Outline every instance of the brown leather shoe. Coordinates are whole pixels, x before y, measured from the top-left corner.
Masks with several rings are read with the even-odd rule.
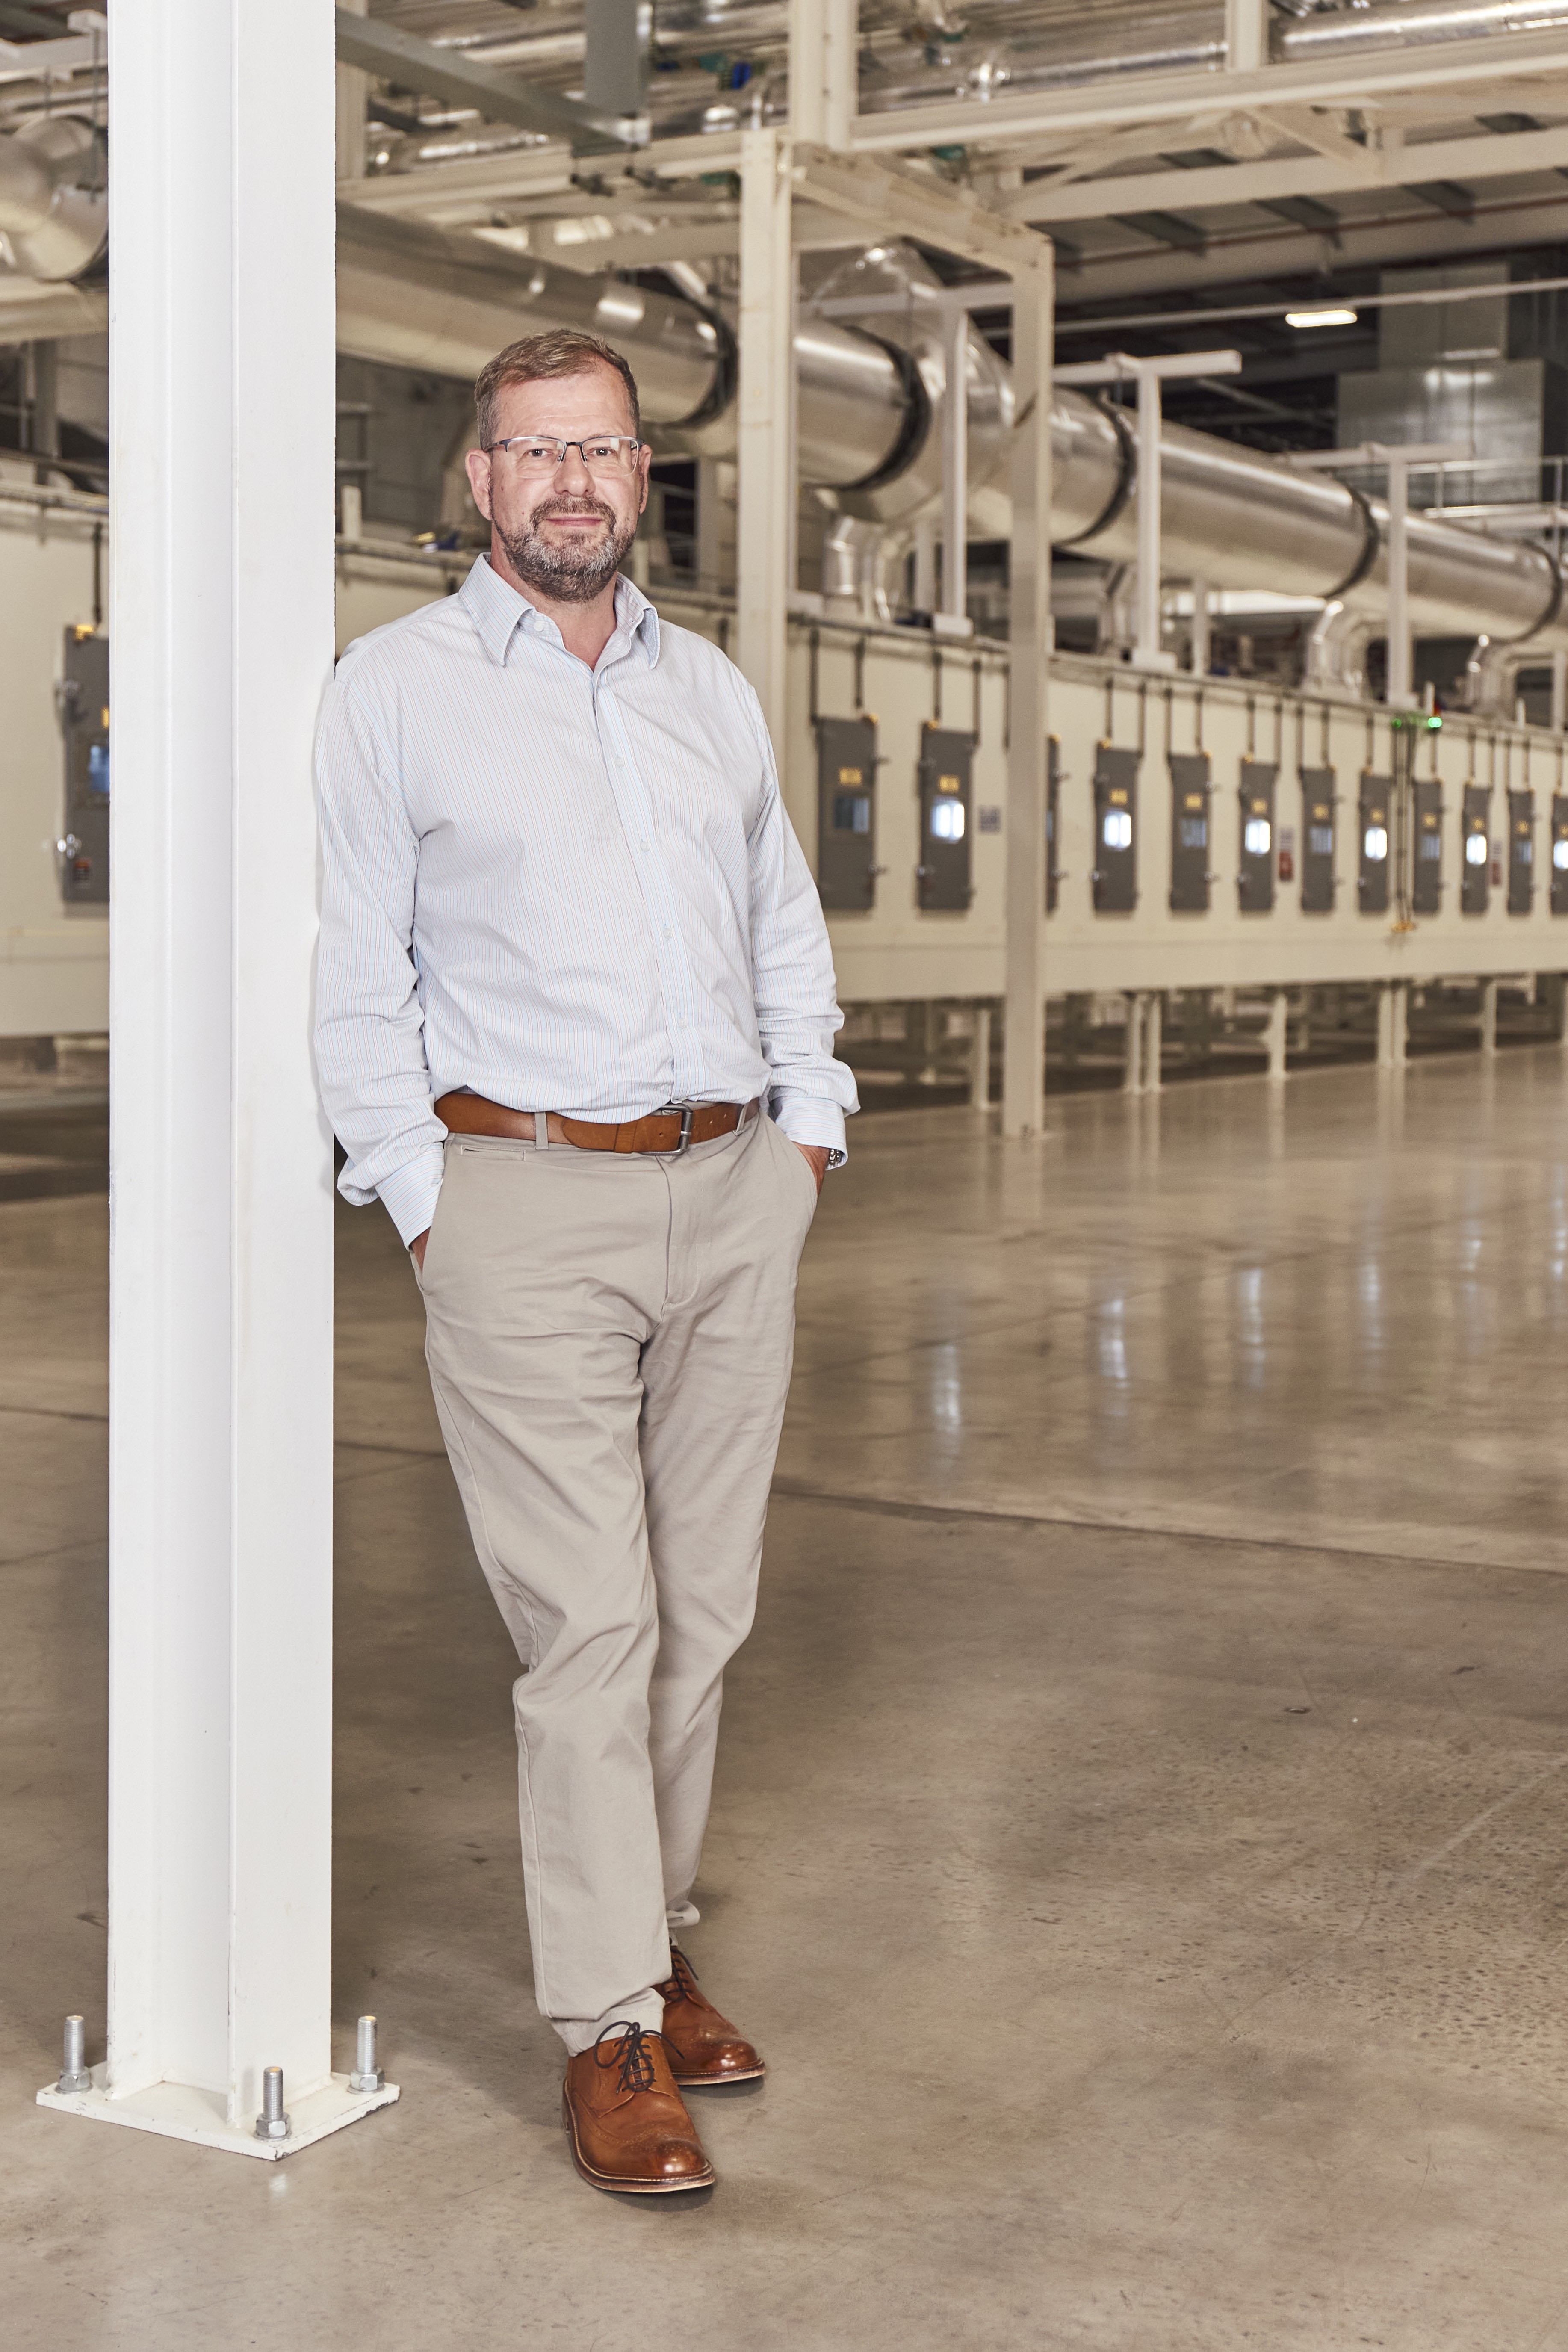
[[[767,2070],[757,2051],[702,1994],[692,1969],[679,1947],[671,1947],[672,1976],[656,1988],[665,2001],[664,2038],[670,2050],[674,2082],[682,2088],[760,2079]]]
[[[618,2034],[609,2027],[592,2048],[568,2059],[562,2104],[577,2170],[593,2185],[605,2190],[645,2195],[671,2193],[710,2187],[716,2178],[679,2092],[661,2038],[631,2022]]]

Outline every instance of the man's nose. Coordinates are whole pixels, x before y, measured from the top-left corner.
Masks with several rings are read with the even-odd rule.
[[[571,444],[566,449],[562,464],[557,471],[555,487],[573,495],[582,495],[593,487],[594,478],[584,461],[580,446]]]

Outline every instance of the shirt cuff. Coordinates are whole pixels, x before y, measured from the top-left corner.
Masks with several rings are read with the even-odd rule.
[[[442,1181],[444,1166],[444,1152],[441,1144],[430,1144],[420,1155],[383,1180],[376,1188],[405,1246],[430,1228]]]
[[[845,1114],[837,1105],[809,1095],[793,1091],[773,1094],[772,1115],[781,1132],[794,1143],[828,1149],[831,1167],[843,1165],[847,1156]]]

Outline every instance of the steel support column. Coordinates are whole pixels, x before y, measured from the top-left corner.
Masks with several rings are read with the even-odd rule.
[[[970,323],[968,312],[954,305],[948,310],[943,328],[944,380],[942,418],[942,535],[941,621],[948,624],[952,635],[967,635],[968,407],[968,364]]]
[[[741,285],[739,313],[737,568],[737,663],[758,694],[781,770],[784,765],[788,602],[793,585],[795,469],[791,191],[788,135],[772,128],[757,128],[742,134]]]
[[[848,151],[858,104],[858,0],[790,0],[790,124],[795,139],[837,151]]]
[[[334,354],[332,14],[317,0],[142,0],[111,23],[113,845],[110,1346],[110,1655],[108,2058],[86,2090],[41,2095],[77,2113],[263,2156],[285,2154],[396,2095],[357,2095],[331,2073],[331,1142],[316,1099],[310,1047],[316,864],[310,746],[332,652]],[[267,2067],[281,2065],[291,2129],[267,2142],[254,2134]]]
[[[1226,68],[1237,72],[1256,71],[1268,62],[1268,0],[1226,0]]]
[[[1013,301],[1013,358],[1016,414],[1011,471],[1013,518],[1010,583],[1009,723],[1005,824],[1005,1013],[1003,1066],[1003,1132],[1015,1138],[1038,1133],[1044,1125],[1045,1021],[1044,922],[1049,667],[1052,644],[1050,608],[1052,362],[1054,333],[1054,255],[1043,242],[1038,257],[1016,269]]]

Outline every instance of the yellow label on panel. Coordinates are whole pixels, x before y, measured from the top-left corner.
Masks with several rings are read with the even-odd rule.
[[[857,767],[841,767],[838,772],[838,781],[841,785],[859,785],[863,780],[863,771]]]
[[[957,795],[961,789],[959,778],[955,775],[942,775],[940,779],[940,789],[946,794]]]
[[[1113,788],[1109,794],[1110,802],[1114,805],[1123,805],[1127,803],[1128,795],[1126,790],[1121,788]]]

